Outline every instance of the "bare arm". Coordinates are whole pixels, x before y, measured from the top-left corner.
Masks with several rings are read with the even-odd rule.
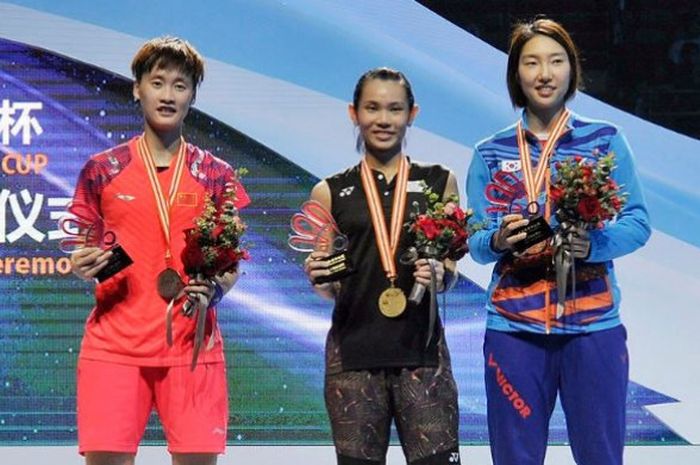
[[[319,250],[315,250],[304,260],[304,270],[318,295],[330,300],[334,300],[340,288],[340,283],[336,281],[320,284],[313,284],[316,278],[330,274],[328,269],[328,264],[324,259],[329,255],[329,251]],[[320,181],[311,191],[310,199],[319,202],[327,211],[331,212],[331,194],[329,186],[325,181]]]

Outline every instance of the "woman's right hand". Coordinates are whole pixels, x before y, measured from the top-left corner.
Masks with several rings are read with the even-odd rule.
[[[324,259],[330,254],[325,251],[312,251],[307,257],[304,262],[304,270],[310,282],[318,294],[331,299],[335,297],[338,284],[337,282],[329,282],[318,284],[315,281],[316,279],[330,274],[328,261]]]
[[[312,251],[307,257],[304,262],[304,270],[308,278],[312,285],[316,286],[315,281],[318,278],[329,275],[328,267],[328,263],[325,259],[330,253],[323,251]]]
[[[497,232],[492,237],[491,246],[497,252],[503,252],[512,250],[515,244],[525,238],[527,234],[523,231],[514,235],[514,231],[521,227],[525,226],[530,222],[520,214],[510,214],[504,216]]]
[[[94,279],[95,275],[107,265],[109,259],[113,254],[113,252],[95,247],[86,247],[77,250],[72,253],[70,257],[73,273],[82,279],[88,281]]]

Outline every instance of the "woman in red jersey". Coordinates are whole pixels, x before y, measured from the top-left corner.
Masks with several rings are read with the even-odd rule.
[[[195,98],[204,71],[202,56],[187,42],[177,38],[163,37],[145,42],[132,61],[134,98],[140,102],[144,117],[144,133],[125,143],[91,157],[81,172],[73,202],[94,212],[106,231],[112,232],[133,263],[95,286],[96,305],[87,321],[78,363],[78,427],[79,449],[89,465],[131,465],[151,411],[157,409],[175,465],[214,464],[225,448],[228,414],[228,398],[223,346],[213,305],[236,283],[238,271],[226,273],[211,281],[187,279],[180,256],[185,244],[183,231],[194,226],[192,220],[202,212],[205,198],[210,195],[215,202],[221,198],[227,185],[236,187],[238,209],[250,202],[230,165],[186,141],[182,135],[183,122]],[[74,274],[89,281],[115,260],[113,251],[88,246],[71,254]],[[186,294],[197,296],[206,303],[206,349],[202,349],[197,365],[191,370],[195,322],[181,311]]]

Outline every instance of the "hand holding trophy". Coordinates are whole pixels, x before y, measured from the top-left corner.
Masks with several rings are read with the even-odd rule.
[[[73,202],[68,206],[66,215],[59,219],[59,229],[67,236],[59,242],[60,249],[64,252],[70,254],[75,273],[83,279],[94,279],[98,282],[103,282],[116,274],[133,263],[126,251],[117,243],[115,234],[111,231],[106,231],[104,220],[92,206],[81,202]]]
[[[316,285],[337,281],[355,272],[347,252],[348,239],[339,229],[332,216],[321,203],[314,200],[310,200],[301,205],[301,212],[293,215],[291,221],[291,228],[294,233],[289,236],[288,244],[293,250],[310,253],[310,260],[316,261],[316,265],[322,265],[325,272],[322,276],[315,277],[312,282]],[[323,257],[319,252],[324,253]]]

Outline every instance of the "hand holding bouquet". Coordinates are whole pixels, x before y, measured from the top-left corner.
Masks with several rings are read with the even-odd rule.
[[[587,231],[604,227],[605,222],[611,220],[619,213],[626,201],[626,194],[620,192],[620,187],[610,175],[614,169],[614,152],[591,161],[579,156],[555,164],[556,172],[549,190],[549,195],[560,227],[555,236],[554,245],[554,258],[558,292],[557,319],[563,315],[565,305],[568,274],[572,275],[573,296],[575,296],[575,257],[585,258],[589,251],[590,244],[587,240]]]
[[[248,252],[241,244],[241,238],[248,226],[240,219],[236,203],[236,183],[230,181],[225,188],[218,207],[210,196],[206,198],[203,212],[195,221],[195,227],[184,231],[185,235],[185,247],[180,255],[187,275],[194,278],[196,282],[211,281],[215,287],[215,293],[210,300],[202,294],[190,294],[183,307],[183,313],[187,316],[192,316],[198,311],[192,366],[194,367],[203,338],[207,308],[221,298],[221,290],[214,278],[227,272],[234,271],[241,260],[247,260],[249,256]],[[241,170],[237,170],[238,175],[244,174]]]
[[[468,251],[467,241],[469,234],[468,219],[472,216],[472,211],[466,211],[460,208],[457,195],[452,195],[446,200],[442,200],[440,196],[424,185],[424,192],[427,202],[427,208],[425,212],[420,212],[418,203],[414,202],[413,206],[415,211],[410,213],[410,220],[407,224],[408,230],[415,234],[416,239],[415,244],[401,260],[405,263],[412,263],[418,258],[424,258],[441,261],[445,259],[456,261],[463,257]],[[421,301],[426,287],[416,283],[408,299],[416,303]]]
[[[426,349],[430,346],[437,317],[437,305],[436,296],[437,292],[436,275],[434,262],[448,259],[456,261],[463,257],[468,251],[467,241],[469,233],[468,219],[472,216],[472,211],[460,209],[458,196],[454,194],[444,200],[424,183],[423,191],[427,201],[427,207],[425,212],[421,212],[419,204],[415,201],[413,205],[415,211],[410,213],[410,220],[407,224],[409,232],[415,233],[416,243],[401,258],[402,263],[413,263],[419,258],[427,258],[431,271],[430,287],[431,291],[429,326],[427,332]],[[416,282],[409,296],[409,300],[417,304],[422,300],[426,288],[423,284]],[[446,290],[448,286],[443,277],[443,284]]]
[[[249,256],[248,251],[240,246],[241,237],[248,226],[240,219],[235,203],[235,186],[230,182],[225,188],[222,203],[218,209],[210,196],[206,199],[203,213],[195,221],[195,227],[184,231],[185,235],[185,247],[182,252],[181,257],[187,275],[194,277],[200,276],[206,279],[211,279],[216,276],[235,269],[240,260],[247,260]]]

